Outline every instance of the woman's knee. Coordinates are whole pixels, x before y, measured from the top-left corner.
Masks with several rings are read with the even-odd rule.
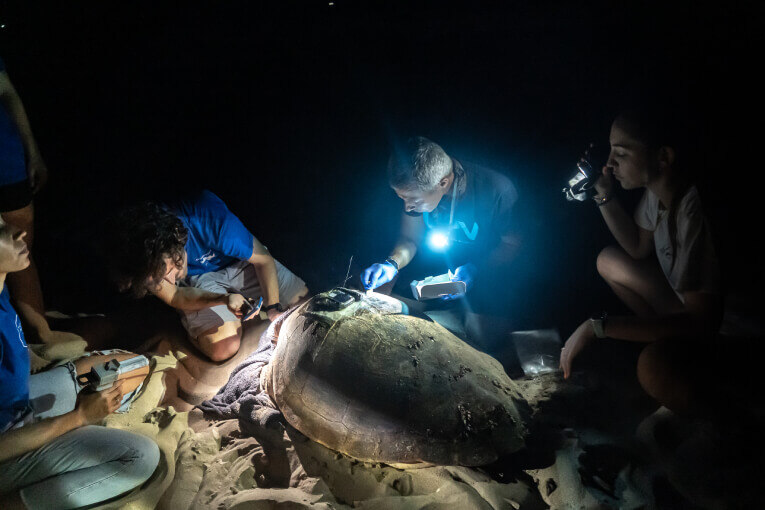
[[[621,280],[620,276],[624,274],[627,270],[626,255],[621,248],[614,246],[608,246],[601,251],[598,256],[596,261],[596,265],[598,272],[606,281],[613,282]]]
[[[107,428],[98,426],[88,426],[88,437],[92,440],[84,447],[98,453],[104,463],[117,461],[123,468],[119,470],[119,474],[105,490],[112,493],[107,496],[110,498],[134,489],[142,484],[151,477],[160,461],[160,451],[155,441],[143,435],[124,430]]]
[[[135,487],[149,479],[154,472],[160,461],[160,452],[156,442],[142,435],[131,433],[133,437],[128,440],[132,443],[131,447],[134,452],[131,461],[131,476],[135,482]]]
[[[652,343],[645,347],[639,356],[637,368],[637,376],[641,385],[648,395],[671,408],[675,404],[679,397],[685,398],[684,392],[687,386],[676,361],[679,347],[676,342],[666,340]]]

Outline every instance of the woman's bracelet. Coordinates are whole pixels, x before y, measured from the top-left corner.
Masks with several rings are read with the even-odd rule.
[[[612,194],[606,194],[602,195],[597,195],[593,197],[593,199],[599,207],[603,206],[604,205],[610,201],[612,197]]]

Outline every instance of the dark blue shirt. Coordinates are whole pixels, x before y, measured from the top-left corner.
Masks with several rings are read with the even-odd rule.
[[[459,265],[471,262],[480,266],[480,261],[486,258],[487,253],[499,244],[503,236],[516,233],[518,226],[513,210],[518,198],[518,192],[509,178],[491,169],[473,163],[463,162],[456,168],[457,180],[455,184],[458,188],[452,221],[449,223],[452,207],[452,194],[445,194],[433,212],[422,214],[426,229],[448,232],[450,245],[445,254],[450,262],[449,266],[452,270]]]
[[[5,284],[0,297],[0,431],[4,430],[17,416],[27,408],[29,387],[30,367],[29,355],[18,315],[10,303],[10,295]]]
[[[205,190],[195,199],[181,202],[173,207],[174,212],[182,221],[188,230],[188,238],[185,248],[188,259],[188,275],[192,276],[219,270],[238,260],[248,260],[253,254],[253,236],[236,216],[230,212],[223,201],[210,191]]]
[[[6,110],[4,105],[0,102],[0,186],[18,183],[28,178],[26,169],[25,154],[19,133],[16,125]],[[0,72],[5,72],[5,65],[0,57]]]

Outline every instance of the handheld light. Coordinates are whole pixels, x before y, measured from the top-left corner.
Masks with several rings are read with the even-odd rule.
[[[428,241],[429,245],[433,250],[440,251],[444,250],[449,244],[449,236],[445,232],[440,230],[436,230],[431,232],[428,237]]]

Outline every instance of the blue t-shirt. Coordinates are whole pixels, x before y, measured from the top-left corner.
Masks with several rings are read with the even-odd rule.
[[[14,184],[23,181],[28,178],[26,169],[25,154],[21,139],[16,125],[15,124],[2,103],[0,103],[0,186]],[[0,72],[5,72],[5,65],[0,57]]]
[[[182,202],[172,207],[175,214],[181,219],[188,231],[188,238],[185,248],[188,259],[188,275],[192,276],[219,270],[238,260],[247,260],[252,256],[254,238],[238,218],[230,212],[223,201],[210,191],[205,190],[195,199]]]
[[[30,374],[30,362],[27,348],[19,317],[10,303],[10,295],[5,284],[0,297],[0,431],[4,430],[16,417],[28,407],[29,378]]]

